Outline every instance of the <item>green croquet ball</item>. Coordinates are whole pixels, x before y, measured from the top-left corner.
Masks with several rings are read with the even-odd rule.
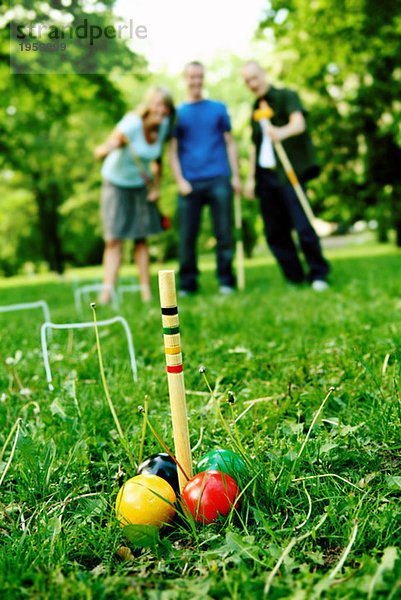
[[[201,458],[197,464],[197,472],[216,470],[227,474],[236,480],[243,480],[247,478],[248,474],[248,469],[244,461],[240,456],[229,450],[221,449],[217,449],[210,451]]]

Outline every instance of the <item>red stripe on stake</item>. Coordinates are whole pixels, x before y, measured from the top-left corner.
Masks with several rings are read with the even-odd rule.
[[[167,372],[170,373],[179,373],[183,372],[183,366],[181,363],[180,365],[172,366],[167,365]]]

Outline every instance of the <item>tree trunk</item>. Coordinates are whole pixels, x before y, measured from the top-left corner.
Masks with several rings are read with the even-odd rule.
[[[42,250],[44,259],[48,262],[50,269],[61,274],[64,270],[62,246],[59,234],[59,220],[58,207],[60,203],[60,193],[57,184],[51,182],[46,189],[36,191],[36,199],[38,207],[39,225],[42,241]]]
[[[380,218],[378,219],[378,223],[377,238],[379,243],[384,243],[388,242],[388,220],[385,218],[382,219]]]
[[[398,247],[401,247],[401,219],[397,219],[394,223],[394,227],[396,231],[396,243]]]

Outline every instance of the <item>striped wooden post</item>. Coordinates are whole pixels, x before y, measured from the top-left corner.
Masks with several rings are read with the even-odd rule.
[[[182,358],[182,353],[179,324],[174,270],[160,270],[159,275],[159,286],[165,351],[167,367],[167,373],[175,449],[175,457],[189,478],[193,477],[192,462],[186,404]],[[185,475],[178,469],[180,492],[187,482]]]
[[[312,224],[315,220],[315,217],[310,205],[307,197],[301,185],[285,150],[281,142],[272,142],[286,174],[296,194],[307,217]],[[274,114],[272,109],[265,100],[259,102],[260,108],[254,111],[254,119],[263,125],[267,126],[271,124],[270,120]]]

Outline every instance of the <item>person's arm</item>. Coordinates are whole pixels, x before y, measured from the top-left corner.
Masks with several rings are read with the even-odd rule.
[[[189,195],[192,191],[192,187],[189,181],[186,180],[183,176],[179,160],[178,153],[178,143],[176,137],[172,137],[170,141],[169,148],[169,158],[172,171],[177,183],[180,194],[184,196]]]
[[[244,192],[245,197],[249,200],[254,200],[255,196],[255,187],[256,165],[256,148],[255,144],[252,144],[249,159],[249,170],[247,180],[245,185]]]
[[[267,129],[267,133],[273,142],[279,142],[284,140],[290,137],[296,136],[304,132],[306,128],[306,122],[303,113],[300,111],[295,111],[290,114],[288,124],[278,127],[271,124]]]
[[[94,155],[97,160],[102,160],[112,151],[128,143],[125,135],[116,127],[112,132],[109,137],[105,143],[95,148]]]
[[[227,154],[228,159],[232,175],[231,181],[233,189],[236,194],[242,194],[242,187],[240,178],[239,174],[238,159],[238,155],[235,141],[230,131],[224,131],[224,137],[226,146]]]

